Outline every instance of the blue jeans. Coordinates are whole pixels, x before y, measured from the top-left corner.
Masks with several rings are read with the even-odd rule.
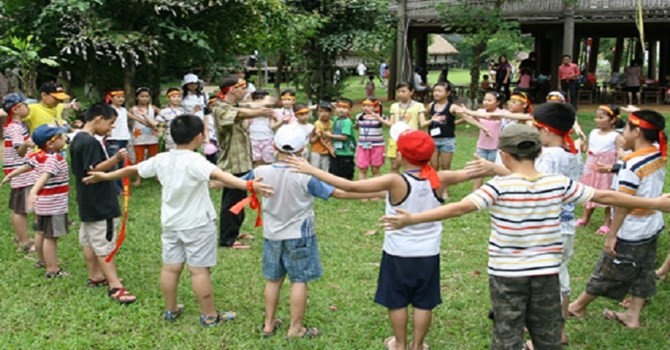
[[[126,140],[106,140],[106,149],[107,153],[110,158],[114,157],[119,151],[121,149],[127,147],[128,141]],[[114,180],[115,186],[117,194],[123,192],[122,180]],[[116,170],[122,168],[124,164],[120,162],[111,169]]]
[[[570,104],[575,108],[576,111],[577,107],[577,81],[573,79],[574,80],[561,80],[561,89],[563,93],[566,97],[569,97]]]

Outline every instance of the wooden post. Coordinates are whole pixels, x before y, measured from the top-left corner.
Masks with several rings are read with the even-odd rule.
[[[616,37],[614,57],[612,65],[612,72],[619,72],[621,68],[622,59],[623,55],[624,42],[624,38],[620,36]]]
[[[424,32],[420,32],[422,33],[417,33],[416,40],[416,45],[415,49],[416,51],[415,60],[415,65],[421,67],[423,70],[422,78],[424,83],[428,84],[427,79],[427,71],[428,73],[427,60],[428,38],[428,34]]]
[[[659,60],[659,70],[658,68],[659,75],[659,79],[662,84],[668,83],[668,81],[665,77],[670,73],[670,41],[668,38],[660,39]]]
[[[599,50],[600,38],[598,37],[593,37],[592,39],[591,52],[590,51],[589,66],[586,72],[593,72],[595,73],[597,69],[597,62]]]
[[[395,100],[395,86],[397,82],[403,80],[404,70],[407,70],[406,63],[409,57],[406,57],[406,44],[407,34],[405,30],[408,19],[406,15],[407,4],[407,0],[399,0],[397,12],[398,22],[394,56],[392,62],[391,76],[389,82],[388,93],[387,95],[389,100]]]
[[[648,67],[647,78],[657,80],[656,70],[657,62],[657,40],[649,40],[648,57]]]
[[[574,5],[566,5],[564,13],[565,17],[564,16],[563,39],[563,54],[571,55],[575,59],[573,50],[575,39],[574,41],[575,33],[575,28],[574,13],[575,15]]]

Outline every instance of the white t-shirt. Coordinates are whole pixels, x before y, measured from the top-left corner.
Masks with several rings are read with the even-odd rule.
[[[271,127],[271,117],[258,117],[251,119],[249,130],[250,140],[264,140],[273,139],[274,135],[273,131]]]
[[[605,134],[602,134],[599,129],[595,129],[590,132],[588,142],[588,152],[593,153],[612,152],[616,151],[616,140],[619,133],[613,130]]]
[[[367,67],[362,63],[357,66],[357,71],[359,76],[364,76],[367,70]]]
[[[112,106],[117,112],[117,117],[112,130],[111,135],[108,139],[111,140],[130,140],[131,136],[129,129],[128,121],[128,117],[127,110],[123,107],[119,107],[119,108]]]
[[[442,221],[437,221],[408,226],[398,230],[386,230],[383,245],[383,250],[388,254],[401,257],[423,257],[439,255],[442,230]],[[428,180],[420,179],[409,173],[402,174],[408,185],[409,192],[403,201],[397,205],[391,205],[389,195],[387,195],[386,204],[386,215],[396,215],[395,208],[403,209],[411,213],[417,213],[424,212],[439,207],[442,203],[441,199],[438,199]]]
[[[208,98],[204,92],[199,95],[192,93],[188,93],[183,97],[182,101],[181,106],[186,113],[192,114],[202,118],[204,117],[204,112]],[[200,110],[197,112],[193,112],[197,106],[200,106]]]
[[[263,197],[262,201],[263,232],[264,238],[270,240],[281,240],[296,239],[315,235],[315,217],[313,207],[314,197],[326,200],[331,196],[335,189],[331,186],[311,176],[292,172],[291,168],[279,162],[271,165],[259,166],[250,172],[245,178],[249,180],[259,177],[263,177],[263,182],[275,187],[275,193],[270,197]]]
[[[216,219],[216,212],[210,198],[208,184],[211,174],[217,167],[205,159],[201,154],[188,150],[177,149],[170,152],[161,153],[138,164],[138,173],[142,178],[157,177],[162,186],[161,203],[161,223],[164,230],[183,230],[195,228],[206,224]]]
[[[308,154],[309,154],[308,149],[308,147],[310,143],[310,137],[314,129],[314,125],[309,123],[303,124],[297,122],[293,124],[295,125],[302,129],[305,133],[306,137],[305,146],[303,150],[302,155],[303,158],[307,158]]]

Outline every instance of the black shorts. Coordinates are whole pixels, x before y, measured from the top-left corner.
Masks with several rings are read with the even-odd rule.
[[[41,232],[44,238],[51,238],[53,239],[63,237],[69,232],[68,214],[58,214],[60,215],[43,216],[37,215],[37,231]]]
[[[626,86],[624,89],[624,91],[634,93],[640,92],[640,86]]]
[[[418,309],[431,310],[442,302],[440,294],[440,272],[439,255],[424,257],[398,257],[383,252],[380,268],[377,291],[373,301],[389,309],[406,308],[409,304]]]
[[[332,174],[346,179],[353,180],[354,174],[354,156],[339,156],[339,155],[330,159],[329,172]]]
[[[27,203],[27,198],[32,187],[31,185],[26,187],[16,188],[12,188],[10,193],[9,202],[9,208],[16,214],[24,215],[33,212],[28,210]]]

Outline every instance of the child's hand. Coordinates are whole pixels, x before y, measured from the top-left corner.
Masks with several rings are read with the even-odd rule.
[[[612,168],[611,165],[607,165],[600,162],[596,162],[589,165],[587,166],[593,170],[599,173],[610,173]]]
[[[489,161],[484,159],[478,155],[474,153],[475,160],[470,161],[466,163],[465,170],[467,170],[469,175],[473,177],[482,177],[486,176],[495,175],[494,166],[495,168],[495,163]]]
[[[291,168],[293,168],[294,172],[296,172],[311,175],[315,169],[311,164],[304,159],[296,156],[290,156],[286,161]]]
[[[483,128],[485,129],[481,129],[487,137],[491,138],[492,136],[491,132],[487,129],[489,128]]]
[[[629,104],[630,105],[620,107],[620,110],[627,113],[632,113],[637,111],[641,109],[640,108],[636,106]]]
[[[400,229],[409,225],[412,225],[412,220],[411,213],[403,209],[395,208],[396,215],[387,215],[380,217],[379,221],[383,223],[382,226],[387,230],[395,230]]]
[[[106,172],[90,171],[88,174],[88,176],[83,178],[82,182],[87,185],[98,183],[104,181],[106,181]]]
[[[125,160],[128,154],[127,150],[125,148],[121,148],[115,155],[115,156],[119,162]]]
[[[27,201],[27,208],[29,212],[32,211],[34,211],[35,201],[36,203],[37,193],[32,191],[31,191],[28,196]]]
[[[269,197],[273,195],[273,187],[270,185],[266,184],[262,182],[263,178],[259,177],[253,181],[253,186],[255,193],[259,194],[265,197]]]
[[[657,198],[661,201],[660,202],[658,206],[657,209],[664,212],[670,212],[670,193],[666,193]]]
[[[614,248],[616,244],[617,238],[615,234],[608,234],[605,239],[604,245],[604,249],[605,253],[611,256],[617,256],[617,254]]]
[[[0,183],[0,187],[1,186],[9,182],[10,182],[11,178],[9,176],[5,176]]]
[[[210,180],[208,184],[209,189],[221,189],[225,188],[225,184],[223,182],[216,180]]]
[[[323,136],[327,137],[328,138],[332,138],[333,134],[329,131],[327,130],[323,132]]]

